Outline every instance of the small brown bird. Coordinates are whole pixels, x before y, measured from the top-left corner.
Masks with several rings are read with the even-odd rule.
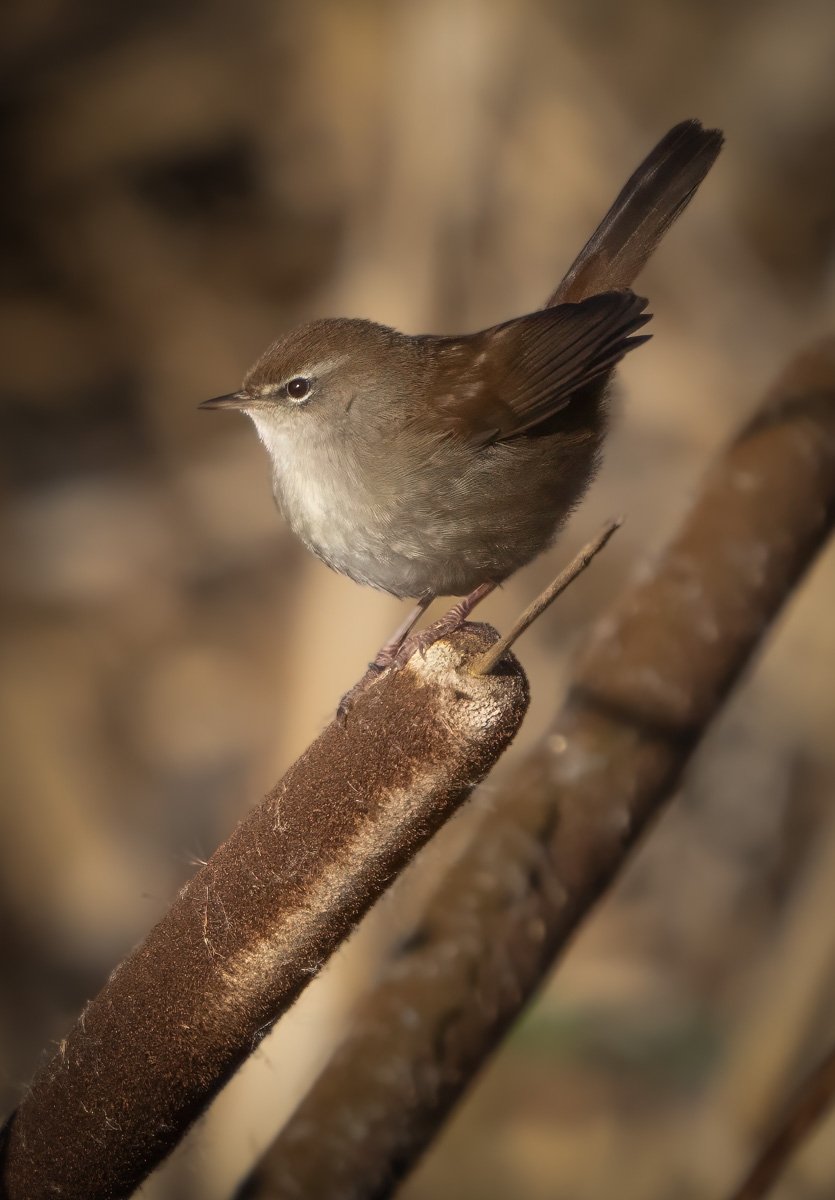
[[[347,319],[317,320],[275,341],[247,374],[241,391],[203,402],[202,408],[238,408],[251,418],[272,460],[274,497],[294,532],[328,565],[353,579],[399,597],[417,598],[418,606],[371,665],[372,673],[404,657],[403,643],[419,615],[437,595],[468,595],[421,638],[425,640],[455,628],[490,590],[547,548],[595,475],[607,426],[607,392],[617,362],[648,337],[635,335],[649,320],[645,302],[628,289],[667,230],[689,202],[720,152],[723,134],[690,120],[673,127],[636,170],[543,309],[463,337],[409,336],[370,321]]]

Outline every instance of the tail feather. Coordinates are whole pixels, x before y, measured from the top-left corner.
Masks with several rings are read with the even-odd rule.
[[[673,127],[650,153],[633,174],[547,303],[546,307],[566,302],[576,302],[601,292],[630,287],[663,236],[691,200],[718,155],[724,140],[720,130],[705,130],[697,120],[688,120]]]

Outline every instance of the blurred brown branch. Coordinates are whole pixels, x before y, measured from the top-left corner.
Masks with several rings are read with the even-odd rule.
[[[452,641],[440,641],[397,673],[385,676],[356,702],[346,727],[333,722],[187,885],[145,941],[118,968],[38,1075],[7,1128],[0,1153],[3,1195],[11,1200],[32,1200],[57,1194],[78,1200],[126,1196],[154,1168],[402,868],[485,775],[513,737],[528,706],[527,682],[514,658],[504,660],[500,673],[475,678],[465,668],[472,655],[483,652],[496,635],[485,626],[468,626]]]
[[[790,1101],[782,1118],[763,1151],[740,1186],[732,1193],[731,1200],[759,1200],[769,1192],[785,1169],[791,1158],[810,1135],[823,1115],[831,1106],[835,1092],[835,1046],[828,1053],[807,1077]]]
[[[703,731],[830,530],[835,516],[835,339],[829,339],[792,361],[759,412],[716,463],[682,529],[649,576],[625,596],[597,633],[553,730],[492,797],[495,810],[470,850],[449,875],[408,944],[361,1008],[350,1034],[239,1193],[251,1200],[314,1196],[319,1200],[368,1200],[389,1195],[439,1130],[454,1103],[539,984],[543,976],[663,805]]]

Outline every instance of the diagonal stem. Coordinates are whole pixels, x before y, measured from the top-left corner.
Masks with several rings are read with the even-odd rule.
[[[605,545],[622,523],[622,517],[608,521],[595,538],[589,542],[517,619],[510,631],[471,664],[470,673],[474,675],[490,674],[515,642],[529,627],[586,568]]]

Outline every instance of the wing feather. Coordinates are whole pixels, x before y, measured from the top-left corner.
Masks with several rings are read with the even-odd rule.
[[[649,338],[634,335],[650,319],[645,300],[627,290],[600,294],[578,303],[568,303],[523,316],[463,339],[445,339],[439,357],[440,367],[435,389],[438,418],[447,431],[480,444],[512,438],[532,431],[564,409],[579,390],[609,374],[624,355]],[[472,364],[462,378],[462,361]]]

